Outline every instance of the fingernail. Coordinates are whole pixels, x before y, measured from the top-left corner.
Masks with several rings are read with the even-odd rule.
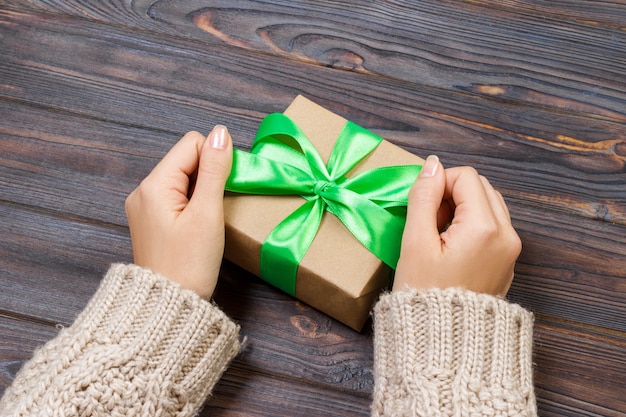
[[[439,166],[439,158],[435,155],[431,155],[427,157],[427,158],[423,166],[419,176],[422,177],[431,177],[435,175],[437,170]]]
[[[222,125],[216,125],[210,134],[209,137],[211,147],[217,149],[226,149],[227,138],[228,132],[226,127]]]

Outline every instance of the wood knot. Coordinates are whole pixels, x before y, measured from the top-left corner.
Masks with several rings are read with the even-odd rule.
[[[605,204],[601,204],[597,206],[596,211],[596,218],[600,220],[606,221],[610,221],[611,217],[612,217],[610,208]]]
[[[290,320],[293,326],[298,330],[300,334],[306,337],[313,338],[318,337],[319,324],[313,320],[309,317],[302,315],[293,315]]]
[[[363,57],[349,50],[341,48],[333,48],[325,51],[321,58],[322,62],[326,62],[328,67],[339,69],[354,71],[364,71],[363,65],[364,61]]]
[[[482,94],[493,96],[500,96],[505,94],[507,90],[503,87],[499,85],[476,85],[475,87],[475,91]]]

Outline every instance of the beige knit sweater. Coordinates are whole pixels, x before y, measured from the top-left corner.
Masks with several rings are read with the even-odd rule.
[[[195,416],[230,362],[239,350],[239,328],[215,306],[162,277],[134,265],[113,265],[105,277],[100,288],[73,325],[41,348],[19,373],[0,401],[0,416]],[[420,292],[403,292],[384,295],[375,308],[375,388],[372,416],[477,416],[536,416],[531,373],[532,316],[522,308],[494,298],[457,290]]]
[[[216,307],[189,290],[184,290],[172,282],[137,266],[113,265],[105,277],[99,289],[72,326],[61,331],[59,335],[40,349],[18,374],[0,402],[0,416],[110,416],[114,417],[149,416],[192,416],[196,414],[230,361],[239,351],[238,327]]]
[[[491,296],[456,289],[440,290],[398,292],[384,295],[374,309],[375,324],[374,361],[375,385],[372,415],[391,417],[409,416],[432,417],[448,416],[461,417],[518,417],[537,416],[532,377],[532,336],[533,318],[531,314],[519,306]]]

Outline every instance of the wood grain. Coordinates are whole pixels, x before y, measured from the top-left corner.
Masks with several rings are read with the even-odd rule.
[[[75,19],[42,16],[37,22],[30,22],[31,16],[14,13],[11,18],[23,16],[24,22],[14,21],[11,25],[22,25],[24,31],[2,38],[8,49],[20,50],[12,43],[44,39],[38,48],[38,63],[24,61],[12,56],[0,65],[0,76],[14,83],[4,91],[5,97],[98,119],[105,113],[112,122],[163,130],[175,125],[180,132],[192,129],[206,132],[218,121],[231,126],[240,146],[247,146],[262,115],[274,111],[282,111],[297,93],[303,93],[345,116],[380,133],[390,140],[416,153],[435,152],[450,161],[449,165],[470,164],[476,166],[499,185],[511,170],[524,172],[524,176],[515,176],[515,191],[521,193],[519,200],[582,216],[626,224],[626,193],[621,185],[625,182],[626,130],[623,123],[591,119],[581,115],[558,115],[559,124],[555,124],[555,113],[539,108],[526,108],[522,117],[509,117],[518,112],[518,106],[416,84],[407,84],[383,78],[364,77],[317,67],[307,67],[306,73],[299,73],[298,63],[287,59],[278,70],[272,59],[256,54],[245,54],[246,65],[233,64],[242,58],[242,52],[210,45],[201,53],[194,50],[198,43],[173,39],[175,46],[149,34],[140,42],[134,39],[134,32],[115,28],[105,31],[100,24],[89,25]],[[357,111],[350,98],[339,92],[348,87],[359,97]],[[88,55],[97,50],[92,60],[72,60],[74,54]],[[146,72],[150,59],[157,59],[160,68]],[[214,89],[210,85],[229,85],[228,95]],[[264,112],[248,110],[252,103]],[[124,104],[143,111],[126,111]],[[393,99],[386,98],[386,91],[394,91]],[[61,97],[55,91],[65,91]],[[503,193],[510,194],[505,185]]]
[[[251,416],[270,417],[282,415],[286,416],[317,417],[333,416],[340,417],[353,417],[369,415],[370,400],[368,396],[357,396],[309,385],[290,379],[283,379],[275,376],[259,375],[247,368],[241,369],[236,362],[224,375],[216,387],[214,394],[209,400],[206,407],[199,416]],[[250,383],[253,378],[255,383]]]
[[[535,377],[540,416],[625,416],[626,326],[626,200],[626,6],[620,2],[466,1],[253,1],[155,0],[88,2],[77,0],[17,0],[0,6],[0,260],[0,393],[35,348],[56,334],[55,324],[69,325],[89,299],[110,263],[132,259],[122,201],[186,130],[209,131],[217,122],[228,125],[239,148],[248,148],[260,119],[269,112],[282,111],[296,94],[302,94],[420,156],[438,154],[446,166],[473,164],[504,194],[524,245],[509,298],[536,312]],[[221,381],[202,415],[239,416],[366,416],[373,383],[371,329],[357,334],[225,261],[216,295],[217,304],[240,323],[249,343]]]
[[[622,366],[626,359],[626,338],[623,333],[608,334],[587,328],[583,330],[570,322],[561,322],[547,321],[540,317],[537,323],[535,340],[536,382],[540,405],[548,409],[552,408],[556,413],[552,414],[546,411],[546,415],[561,415],[562,407],[576,409],[579,415],[623,416],[626,411],[626,402],[623,397],[626,387]]]
[[[9,385],[24,362],[30,359],[34,350],[57,335],[58,331],[55,327],[45,324],[32,321],[25,321],[5,316],[0,313],[0,333],[2,336],[0,339],[0,396],[4,392],[5,388]]]
[[[450,89],[458,89],[488,96],[569,110],[585,110],[589,113],[625,121],[624,107],[596,92],[620,82],[619,67],[601,58],[609,49],[617,60],[625,58],[623,43],[626,37],[619,25],[612,24],[621,7],[603,2],[592,16],[582,14],[590,7],[570,7],[570,13],[560,14],[564,6],[525,6],[523,2],[473,2],[471,7],[454,7],[455,2],[421,2],[395,1],[380,3],[361,1],[346,3],[328,2],[276,1],[269,4],[246,1],[214,1],[209,4],[199,1],[170,2],[158,1],[135,2],[133,13],[124,13],[124,5],[115,2],[107,6],[76,3],[70,9],[64,1],[63,8],[44,2],[29,2],[29,7],[90,17],[107,23],[127,24],[161,32],[226,43],[237,48],[258,51],[318,65],[382,76]],[[610,88],[623,103],[625,97],[618,89]],[[577,55],[583,49],[586,56]]]
[[[111,262],[131,262],[129,234],[125,229],[59,216],[0,202],[0,270],[4,271],[0,276],[0,314],[28,317],[47,323],[70,325],[99,285],[100,279]]]

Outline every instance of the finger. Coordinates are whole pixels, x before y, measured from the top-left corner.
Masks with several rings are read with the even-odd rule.
[[[440,209],[445,187],[445,174],[442,166],[436,156],[429,156],[425,162],[421,172],[416,181],[410,190],[406,223],[402,241],[402,251],[410,258],[413,252],[422,248],[427,248],[431,250],[435,247],[440,247],[441,243],[439,235]]]
[[[492,185],[485,176],[480,176],[480,178],[491,206],[492,210],[498,221],[504,224],[510,224],[511,222],[510,215],[507,208],[503,197]]]
[[[202,210],[206,210],[216,203],[221,209],[225,184],[231,170],[232,162],[232,139],[226,127],[217,125],[208,136],[206,141],[201,150],[200,158],[195,189],[190,201],[190,206],[197,206]]]
[[[184,135],[172,148],[157,165],[153,170],[152,175],[163,177],[167,177],[175,173],[181,173],[188,177],[194,173],[198,166],[200,156],[200,152],[206,139],[203,135],[196,131],[192,131]]]
[[[446,186],[444,196],[452,201],[455,208],[453,223],[460,221],[467,222],[467,224],[478,224],[486,220],[495,219],[494,213],[491,207],[491,202],[483,183],[478,173],[474,168],[465,166],[453,168],[446,170]]]

